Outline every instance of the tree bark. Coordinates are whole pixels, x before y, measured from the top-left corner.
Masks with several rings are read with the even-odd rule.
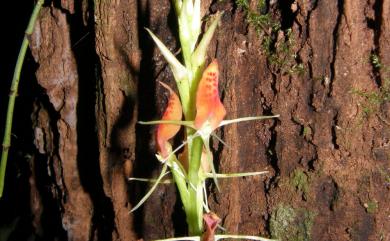
[[[213,141],[214,155],[218,172],[225,173],[269,170],[269,175],[265,176],[220,180],[221,192],[209,185],[209,201],[211,208],[222,220],[221,225],[230,233],[277,237],[283,240],[390,240],[388,220],[390,204],[389,185],[390,168],[389,164],[390,112],[388,99],[390,76],[390,0],[266,1],[271,18],[281,24],[281,30],[272,38],[276,49],[290,39],[286,52],[290,61],[276,67],[263,41],[268,35],[248,22],[245,10],[232,1],[210,1],[202,1],[202,14],[206,17],[218,11],[225,11],[208,52],[209,59],[217,58],[220,66],[220,91],[229,119],[246,116],[280,114],[280,119],[229,125],[218,131],[229,147]],[[31,52],[39,66],[36,72],[37,82],[41,89],[35,102],[32,117],[36,150],[31,167],[30,188],[33,235],[44,240],[151,240],[186,235],[185,216],[173,185],[160,185],[139,211],[128,213],[149,189],[148,184],[128,183],[128,177],[153,177],[159,174],[160,166],[155,157],[153,127],[138,126],[136,121],[158,119],[166,103],[166,92],[156,81],[162,81],[174,87],[174,80],[164,59],[144,30],[148,26],[174,53],[179,50],[176,18],[169,0],[112,0],[80,1],[64,0],[48,4],[43,10],[31,39]],[[251,10],[258,14],[256,1],[249,1]],[[304,67],[300,74],[293,71],[299,64]],[[376,66],[372,59],[376,55],[382,66]],[[367,93],[377,93],[375,103]],[[276,58],[286,57],[279,53]]]

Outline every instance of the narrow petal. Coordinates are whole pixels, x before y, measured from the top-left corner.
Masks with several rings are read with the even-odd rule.
[[[219,98],[218,85],[218,77],[219,73],[218,68],[218,63],[215,59],[205,70],[201,79],[198,86],[196,98],[196,108],[195,127],[198,129],[202,128],[205,124],[209,124],[212,130],[218,127],[220,123],[226,115],[226,111],[224,107]]]
[[[180,125],[170,124],[159,124],[157,128],[156,137],[158,146],[158,150],[163,158],[167,157],[171,148],[170,144],[169,144],[168,140],[174,137],[180,129]],[[170,97],[169,98],[167,107],[163,115],[162,120],[176,120],[178,121],[182,119],[182,107],[179,98],[170,87],[165,84],[160,82],[170,93]]]

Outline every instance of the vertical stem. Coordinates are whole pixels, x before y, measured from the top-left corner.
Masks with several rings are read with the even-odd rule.
[[[189,187],[188,187],[190,199],[190,211],[187,215],[187,221],[189,228],[189,235],[192,236],[192,235],[199,236],[202,234],[203,230],[203,218],[202,220],[203,212],[203,180],[199,177],[199,173],[201,164],[201,157],[203,145],[202,138],[198,137],[193,140],[190,146],[190,158],[188,180],[189,178]]]
[[[38,0],[35,6],[32,14],[30,18],[28,26],[25,32],[25,35],[20,49],[15,68],[11,86],[9,99],[6,119],[5,126],[4,136],[2,146],[2,151],[0,169],[0,198],[2,197],[4,188],[4,182],[7,163],[8,156],[8,152],[11,145],[11,134],[15,101],[17,94],[21,71],[23,64],[26,52],[29,44],[28,40],[28,36],[32,34],[36,21],[42,6],[45,0]]]

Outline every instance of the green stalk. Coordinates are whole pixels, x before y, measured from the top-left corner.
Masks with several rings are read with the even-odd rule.
[[[31,15],[27,29],[26,29],[24,38],[20,49],[15,68],[11,86],[9,99],[6,119],[5,126],[4,136],[2,146],[2,151],[0,169],[0,198],[2,197],[4,188],[4,182],[8,156],[8,152],[11,145],[11,134],[15,101],[17,94],[20,77],[23,64],[25,56],[29,43],[27,38],[32,34],[38,16],[42,6],[45,0],[38,0]]]
[[[188,191],[189,189],[189,197],[191,201],[189,211],[186,215],[187,215],[187,222],[189,230],[189,235],[201,235],[203,232],[203,204],[204,196],[202,186],[203,179],[199,175],[200,168],[201,162],[201,157],[203,145],[203,141],[199,136],[192,141],[189,146],[190,150],[189,155],[189,172],[188,176],[189,184]]]

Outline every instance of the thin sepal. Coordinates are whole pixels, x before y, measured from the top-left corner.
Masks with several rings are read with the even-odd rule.
[[[157,179],[153,178],[155,179],[141,178],[131,177],[127,179],[129,180],[127,181],[138,181],[143,182],[156,183],[157,181]],[[158,183],[161,184],[172,184],[175,182],[171,179],[166,179],[168,180],[162,180]]]
[[[218,179],[224,178],[228,178],[243,177],[252,176],[261,175],[269,173],[268,171],[258,171],[260,172],[255,172],[237,173],[228,173],[224,174],[216,173],[217,174],[209,173],[205,173],[203,174],[205,178],[214,178],[214,176]]]
[[[170,172],[167,172],[167,164],[164,164],[161,172],[159,176],[156,181],[145,196],[140,200],[136,206],[132,208],[130,212],[133,212],[139,208],[150,196],[156,188],[160,183],[163,177],[167,175]]]
[[[195,129],[193,122],[194,121],[186,121],[168,120],[158,120],[154,121],[139,121],[138,124],[147,125],[165,124],[174,124],[181,125]]]
[[[261,120],[276,118],[280,118],[280,115],[275,115],[271,116],[254,116],[238,118],[229,120],[222,120],[219,126],[220,127],[231,124],[248,121]],[[185,121],[165,120],[157,120],[155,121],[140,121],[137,123],[144,125],[166,124],[174,124],[181,125],[195,129],[196,129],[194,125],[194,121]],[[218,140],[220,141],[219,137]]]
[[[221,127],[227,125],[236,123],[241,122],[257,120],[261,120],[268,119],[277,118],[281,116],[279,115],[275,115],[271,116],[255,116],[245,117],[229,120],[225,120],[221,121],[220,125],[218,126]]]

